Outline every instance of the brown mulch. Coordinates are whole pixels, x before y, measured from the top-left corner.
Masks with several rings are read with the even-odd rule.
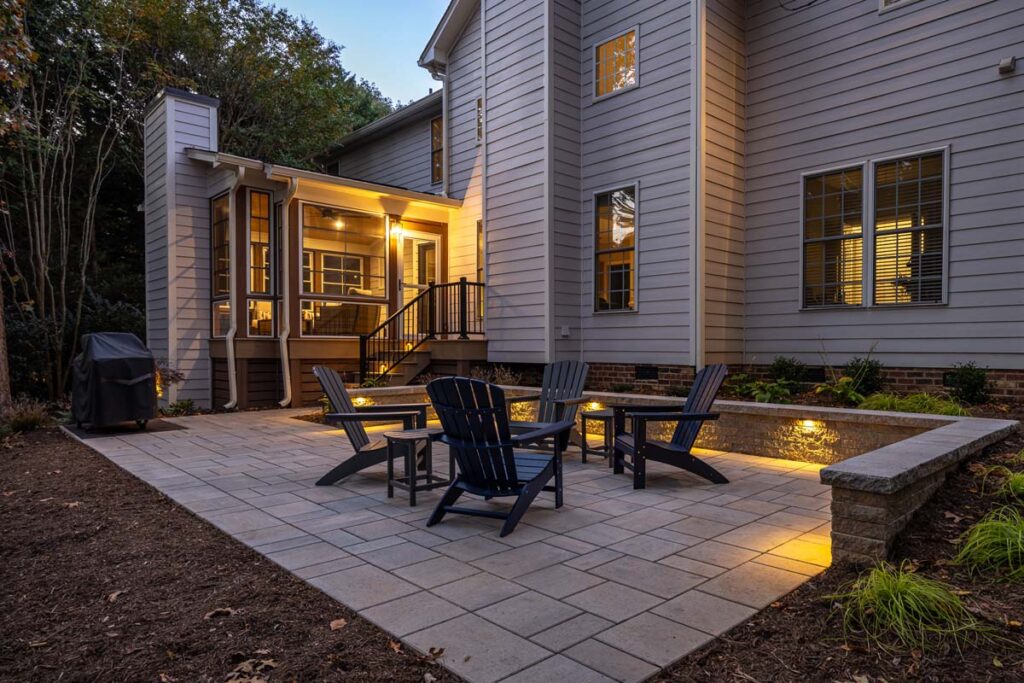
[[[307,681],[311,680],[454,681],[456,677],[391,641],[386,633],[195,516],[87,448],[51,428],[19,438],[15,446],[0,449],[0,681],[128,681]]]
[[[995,639],[960,651],[940,643],[928,652],[887,651],[856,637],[856,633],[845,639],[841,616],[827,597],[838,593],[862,571],[848,566],[833,567],[743,624],[682,660],[659,677],[659,681],[770,682],[837,682],[868,683],[906,681],[965,683],[977,681],[1024,681],[1024,585],[996,581],[986,576],[971,576],[958,567],[947,564],[955,553],[957,539],[976,521],[1003,502],[983,493],[976,466],[964,465],[916,516],[898,541],[892,562],[911,560],[922,574],[945,582],[966,593],[962,598],[971,610],[993,628]],[[1018,434],[986,450],[972,461],[983,465],[1008,464],[1004,458],[1024,449],[1024,435]],[[988,406],[972,409],[975,416],[1023,419],[1020,407]]]

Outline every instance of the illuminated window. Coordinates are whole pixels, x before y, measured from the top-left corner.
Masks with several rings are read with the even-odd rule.
[[[230,292],[230,229],[229,198],[227,193],[210,201],[211,227],[211,332],[212,336],[224,336],[230,326],[230,303],[228,299]]]
[[[274,302],[270,300],[264,300],[250,299],[248,302],[248,336],[253,337],[259,337],[263,336],[268,337],[274,336]]]
[[[860,166],[805,177],[803,183],[803,306],[808,307],[835,306],[856,306],[863,304],[863,170]]]
[[[635,271],[636,191],[634,187],[628,187],[595,195],[595,259],[594,263],[595,281],[595,311],[624,311],[633,310],[635,306]]]
[[[637,30],[633,29],[608,41],[596,45],[594,51],[594,97],[599,98],[636,86],[638,81],[637,66]]]
[[[250,191],[249,196],[249,248],[250,252],[249,263],[250,272],[249,285],[249,292],[256,294],[272,294],[271,229],[270,208],[271,202],[269,193],[261,191]]]
[[[481,98],[476,99],[476,140],[478,144],[483,140],[484,123],[483,102]]]
[[[444,177],[444,165],[443,161],[444,151],[443,118],[439,117],[432,120],[430,125],[431,145],[431,182],[435,184],[442,182]]]
[[[879,305],[909,303],[941,303],[944,274],[944,152],[936,152],[876,163],[874,167],[874,303]]]

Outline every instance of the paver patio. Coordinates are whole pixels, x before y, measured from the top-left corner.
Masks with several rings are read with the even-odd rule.
[[[818,482],[818,465],[758,456],[704,451],[703,456],[731,480],[729,484],[711,485],[688,474],[651,463],[647,490],[633,491],[631,476],[615,475],[598,458],[582,465],[575,448],[565,458],[565,507],[554,511],[552,495],[542,495],[510,536],[498,538],[499,521],[452,515],[427,531],[425,523],[441,491],[420,494],[418,507],[410,508],[403,492],[386,498],[383,464],[332,487],[315,487],[314,481],[352,451],[339,431],[293,418],[309,409],[200,416],[168,420],[187,429],[89,438],[85,443],[194,512],[422,652],[443,647],[442,664],[470,681],[637,681],[647,678],[789,592],[829,565],[830,489]],[[434,463],[446,464],[438,444]]]

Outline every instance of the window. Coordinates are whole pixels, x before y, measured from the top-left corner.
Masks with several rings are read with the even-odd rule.
[[[476,223],[476,281],[481,283],[484,282],[484,264],[485,262],[483,221],[479,219]]]
[[[481,98],[477,98],[476,103],[476,140],[478,144],[482,142],[483,139],[484,125],[483,102]]]
[[[224,336],[230,327],[231,314],[229,298],[230,292],[230,219],[228,194],[225,194],[211,200],[210,205],[211,235],[211,330],[212,336]]]
[[[248,335],[251,337],[270,337],[274,336],[274,301],[267,299],[248,299]]]
[[[942,301],[944,248],[944,152],[936,152],[874,163],[875,202],[874,217],[874,301],[875,305],[910,303],[938,303]]]
[[[435,184],[442,182],[444,177],[444,149],[443,118],[439,117],[432,120],[430,125],[431,133],[431,182]]]
[[[633,29],[625,33],[595,46],[594,53],[594,98],[600,98],[636,86],[638,81],[637,64],[637,30]]]
[[[635,281],[636,187],[628,187],[595,195],[595,311],[626,311],[635,309]]]
[[[272,278],[270,200],[270,193],[261,191],[250,191],[249,196],[249,266],[250,270],[249,291],[255,294],[272,294]]]
[[[860,166],[806,176],[803,180],[803,306],[808,307],[861,305],[863,300],[863,171]]]

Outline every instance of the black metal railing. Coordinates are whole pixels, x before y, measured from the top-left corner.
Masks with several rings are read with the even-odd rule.
[[[437,284],[433,282],[422,292],[366,335],[360,335],[360,378],[362,383],[371,384],[382,380],[425,342],[432,339],[469,339],[471,335],[483,335],[484,284],[461,278],[458,282]]]

